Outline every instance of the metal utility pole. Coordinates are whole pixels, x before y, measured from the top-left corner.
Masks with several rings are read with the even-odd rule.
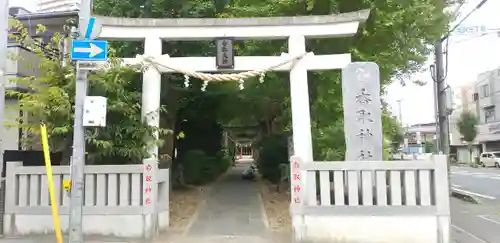
[[[437,120],[439,128],[439,151],[437,151],[449,156],[450,147],[448,113],[446,105],[447,103],[447,99],[445,89],[446,89],[445,74],[444,66],[443,62],[442,41],[438,40],[435,45],[435,77],[437,105]]]
[[[447,102],[447,97],[446,90],[447,86],[445,80],[445,73],[443,61],[443,48],[442,43],[449,37],[450,33],[454,31],[457,28],[469,17],[477,10],[483,6],[488,0],[483,0],[477,4],[475,8],[471,11],[462,19],[444,36],[435,43],[435,76],[434,80],[435,84],[436,99],[437,105],[437,121],[439,128],[439,142],[440,152],[449,156],[450,148],[449,124],[448,117],[448,110],[446,106]],[[446,2],[445,0],[439,0],[436,5],[441,12],[443,11],[445,6]]]
[[[433,65],[432,67],[431,65],[431,70],[434,70],[433,74],[432,72],[433,78],[433,82],[434,102],[434,117],[436,122],[435,129],[436,127],[435,142],[435,148],[436,153],[440,153],[440,147],[441,149],[440,142],[440,130],[438,101],[439,100],[438,85],[435,77],[435,65]]]
[[[5,116],[5,86],[8,81],[6,72],[7,72],[6,68],[7,64],[8,34],[9,5],[9,0],[2,0],[0,4],[0,123],[1,121],[0,130],[0,175],[2,175],[5,168],[3,168],[4,152],[3,137],[4,139],[5,129],[3,123]]]
[[[84,70],[80,70],[79,63],[76,63],[76,81],[75,104],[75,111],[73,133],[73,151],[71,165],[71,193],[69,227],[69,243],[83,243],[82,218],[83,201],[84,181],[85,155],[85,130],[83,124],[84,101],[87,93],[88,71]],[[91,16],[92,4],[92,0],[82,0],[79,15],[79,31],[85,30]]]

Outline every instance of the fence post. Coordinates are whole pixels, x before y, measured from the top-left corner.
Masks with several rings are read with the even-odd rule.
[[[14,230],[13,226],[15,218],[13,217],[12,212],[16,206],[16,202],[17,194],[19,193],[16,189],[16,168],[22,166],[22,162],[6,162],[6,174],[4,191],[4,203],[3,226],[3,234],[6,235],[16,233],[12,231]]]
[[[158,178],[157,182],[158,190],[158,197],[156,209],[156,215],[158,215],[158,219],[157,223],[158,227],[158,231],[162,231],[167,229],[170,224],[169,220],[170,214],[169,209],[170,211],[169,199],[170,201],[170,167],[168,168],[164,168],[158,171]]]
[[[448,163],[448,159],[446,155],[433,155],[432,158],[435,167],[434,180],[437,213],[438,239],[438,243],[450,243],[450,227],[451,223],[450,218],[450,203],[449,192]]]

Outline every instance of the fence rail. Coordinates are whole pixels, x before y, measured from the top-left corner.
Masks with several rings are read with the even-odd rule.
[[[434,174],[435,163],[429,162],[398,162],[357,161],[344,163],[334,162],[320,162],[304,163],[303,167],[307,172],[306,178],[315,178],[312,180],[308,180],[306,201],[308,206],[317,205],[348,205],[355,206],[359,205],[372,206],[385,206],[389,205],[396,206],[428,206],[435,205],[435,196],[433,193]]]
[[[85,179],[84,203],[83,214],[136,214],[141,212],[143,200],[142,199],[142,181],[143,165],[121,165],[119,166],[86,166],[85,171]],[[10,162],[7,167],[6,213],[41,214],[50,213],[50,204],[47,179],[44,167],[26,167]],[[60,214],[67,214],[70,201],[69,194],[62,188],[62,180],[70,178],[70,166],[55,166],[53,169],[56,201],[61,208]]]
[[[144,221],[143,215],[157,215],[161,229],[168,226],[169,195],[169,169],[157,169],[150,165],[148,167],[143,164],[134,165],[87,165],[84,170],[84,193],[83,197],[84,203],[83,208],[84,222],[89,215],[91,220],[84,224],[84,228],[89,229],[88,234],[107,234],[136,236],[148,234],[142,227],[131,229],[110,222],[135,222],[139,224],[150,225]],[[24,166],[19,162],[8,162],[6,170],[5,203],[5,218],[11,223],[5,226],[7,234],[26,234],[46,232],[51,225],[47,222],[37,223],[42,215],[50,223],[51,205],[45,168],[40,166]],[[64,227],[69,214],[70,194],[63,189],[63,180],[70,179],[70,166],[53,166],[53,174],[56,200]]]
[[[440,234],[435,239],[439,238],[442,242],[446,242],[446,233],[449,228],[449,201],[447,167],[447,161],[446,156],[434,156],[425,161],[339,161],[311,162],[303,161],[297,157],[292,157],[290,166],[291,170],[292,198],[291,216],[301,216],[305,228],[295,228],[296,233],[300,231],[303,237],[337,237],[354,240],[354,235],[344,232],[351,227],[371,228],[366,233],[366,238],[372,237],[385,237],[377,239],[381,242],[395,236],[377,234],[376,228],[383,222],[384,227],[400,230],[401,239],[409,240],[418,230],[423,233],[423,238],[416,242],[427,242],[433,234]],[[420,220],[428,223],[423,229],[415,229],[415,220]]]

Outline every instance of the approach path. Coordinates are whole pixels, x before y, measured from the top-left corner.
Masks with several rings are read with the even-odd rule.
[[[228,172],[215,184],[205,204],[200,210],[196,219],[183,238],[179,243],[203,242],[232,243],[275,243],[272,236],[267,227],[267,219],[265,214],[258,184],[254,181],[242,180],[241,173],[250,167],[252,160],[239,160],[235,167],[230,168]]]

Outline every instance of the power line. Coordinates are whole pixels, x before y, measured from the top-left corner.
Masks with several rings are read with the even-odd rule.
[[[446,51],[446,56],[444,56],[443,49],[443,43],[446,39],[446,46],[449,46],[449,40],[447,40],[452,32],[462,23],[478,9],[484,5],[488,0],[482,0],[476,7],[463,18],[444,36],[437,40],[434,45],[435,67],[434,65],[435,75],[434,89],[435,95],[435,99],[436,121],[439,133],[438,144],[439,148],[443,151],[438,150],[440,153],[449,154],[450,146],[449,127],[447,102],[448,102],[445,82],[448,70],[445,70],[443,59],[447,59],[449,50]],[[436,7],[442,12],[444,9],[446,2],[443,0],[439,1],[436,1]],[[448,66],[448,61],[446,60],[446,66]]]
[[[441,38],[441,41],[443,41],[450,37],[450,34],[456,29],[466,20],[476,11],[482,7],[488,0],[482,0],[481,2],[477,4],[475,8],[473,9],[463,18],[453,27],[451,29],[445,36]]]
[[[492,35],[494,34],[499,36],[500,38],[500,28],[498,31],[482,33],[478,35],[472,36],[468,38],[455,41],[452,41],[451,44],[457,44],[465,42],[479,38]]]
[[[453,27],[448,32],[445,36],[441,38],[441,43],[446,40],[445,50],[444,54],[445,62],[444,75],[441,81],[439,78],[437,81],[440,82],[446,80],[448,74],[449,60],[449,36],[450,38],[452,32],[454,31],[466,20],[476,11],[482,7],[488,0],[481,0],[475,7],[474,9],[473,9],[463,18]],[[457,10],[458,13],[460,10],[464,5],[465,1],[463,1],[460,5]]]
[[[460,12],[461,8],[465,5],[466,1],[464,0],[460,2],[458,7],[457,8],[454,13],[454,15],[458,17],[459,15],[460,17]]]

